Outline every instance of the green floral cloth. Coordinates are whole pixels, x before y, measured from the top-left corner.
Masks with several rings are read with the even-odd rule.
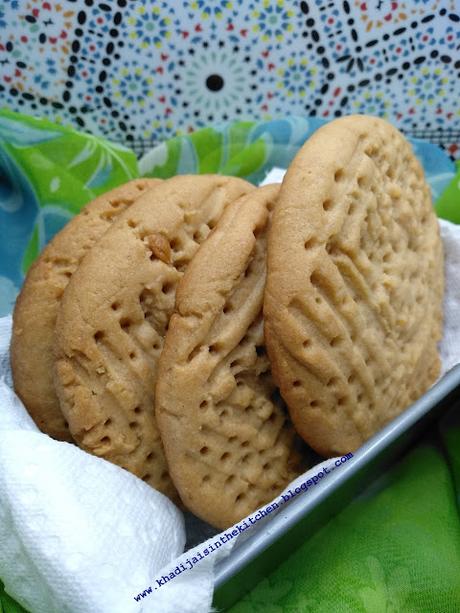
[[[458,613],[460,609],[460,522],[458,504],[460,500],[460,423],[450,425],[444,435],[423,441],[292,555],[236,605],[231,609],[231,613],[297,613],[301,612],[324,613]]]
[[[310,611],[314,613],[402,613],[409,612],[444,613],[460,611],[460,421],[459,417],[442,422],[439,432],[412,449],[404,458],[282,563],[279,567],[232,608],[232,612],[296,613]],[[190,135],[175,138],[155,148],[138,163],[133,152],[117,145],[71,129],[6,111],[0,111],[0,315],[10,311],[26,270],[46,242],[91,198],[138,175],[167,177],[177,173],[217,172],[238,175],[258,183],[272,166],[286,167],[302,143],[322,122],[316,119],[292,118],[267,122],[234,122],[221,127],[207,128]],[[414,149],[423,165],[434,195],[438,215],[460,224],[460,171],[437,147],[415,140]],[[0,613],[18,613],[24,610],[3,592],[0,581]]]
[[[118,145],[47,121],[6,111],[0,111],[0,316],[10,312],[26,271],[43,247],[58,230],[91,199],[137,176],[138,172],[137,160],[133,152]]]

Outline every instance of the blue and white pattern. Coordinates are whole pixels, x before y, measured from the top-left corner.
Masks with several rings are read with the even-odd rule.
[[[0,12],[0,89],[5,104],[12,109],[47,116],[136,147],[138,153],[163,139],[221,121],[246,119],[257,121],[291,114],[332,118],[355,111],[385,116],[406,132],[442,143],[453,158],[460,155],[460,108],[458,104],[460,75],[460,9],[456,0],[381,0],[373,2],[358,0],[249,0],[241,3],[234,0],[168,0],[104,1],[96,0],[28,0],[24,2],[4,2]]]

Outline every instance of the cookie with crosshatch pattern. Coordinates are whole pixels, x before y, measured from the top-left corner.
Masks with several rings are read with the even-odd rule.
[[[437,344],[442,334],[443,254],[438,223],[421,166],[403,135],[385,121],[377,118],[357,115],[336,120],[319,129],[298,152],[283,181],[268,240],[268,268],[264,307],[266,343],[275,379],[288,406],[295,427],[309,445],[323,455],[343,454],[354,450],[426,391],[438,376],[440,365]]]
[[[63,413],[67,420],[73,437],[81,447],[130,471],[174,500],[177,495],[170,479],[154,414],[154,391],[158,360],[174,306],[176,286],[190,261],[227,206],[240,196],[254,189],[252,185],[238,178],[209,175],[196,176],[178,176],[163,182],[141,198],[124,213],[93,248],[72,278],[64,294],[56,326],[55,345],[56,357],[55,382]]]
[[[53,382],[53,333],[58,309],[66,286],[84,256],[122,212],[131,205],[148,189],[159,183],[159,179],[136,179],[99,196],[84,207],[81,212],[70,220],[45,248],[28,272],[14,309],[11,351],[12,370],[15,390],[37,425],[42,431],[59,440],[72,441],[67,423],[60,409]]]
[[[185,505],[199,517],[219,528],[226,528],[277,496],[302,470],[303,457],[298,450],[300,441],[276,392],[264,346],[262,308],[266,269],[266,243],[270,212],[276,200],[279,185],[271,185],[252,192],[229,205],[212,234],[199,249],[179,285],[176,298],[176,311],[171,319],[160,361],[156,397],[156,414],[172,478]]]

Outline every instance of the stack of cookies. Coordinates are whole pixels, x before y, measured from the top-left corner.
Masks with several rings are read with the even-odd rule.
[[[239,178],[212,175],[178,176],[164,181],[137,179],[92,201],[48,245],[29,272],[15,308],[11,354],[15,388],[39,428],[56,439],[71,442],[126,469],[216,527],[226,528],[277,496],[308,464],[308,446],[326,457],[351,452],[424,393],[438,376],[440,364],[437,346],[442,330],[443,256],[438,225],[422,170],[404,136],[382,119],[352,115],[332,122],[319,130],[302,146],[281,184],[257,189]]]

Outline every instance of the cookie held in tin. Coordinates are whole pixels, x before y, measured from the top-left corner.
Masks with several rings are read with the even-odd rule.
[[[179,176],[165,181],[148,192],[118,219],[87,256],[73,276],[64,294],[56,326],[55,342],[56,360],[55,382],[63,413],[67,420],[73,437],[81,447],[130,471],[172,499],[178,498],[170,478],[154,414],[154,392],[158,362],[169,320],[174,308],[176,286],[190,261],[225,209],[231,202],[255,188],[241,179],[214,175],[196,176]]]
[[[396,129],[382,119],[357,115],[336,120],[318,130],[298,152],[283,181],[268,240],[268,268],[264,307],[266,343],[275,379],[287,404],[296,429],[310,446],[323,455],[335,455],[354,451],[366,440],[423,394],[436,380],[441,366],[437,346],[442,334],[442,306],[444,282],[443,255],[438,222],[432,206],[430,189],[410,145]]]
[[[53,339],[56,317],[63,293],[71,277],[85,255],[121,213],[149,189],[161,181],[157,179],[135,179],[104,194],[92,201],[61,230],[45,248],[28,272],[14,309],[11,349],[12,370],[15,390],[37,425],[42,431],[59,440],[72,441],[67,423],[60,409],[53,382],[54,359],[53,350]]]
[[[270,213],[278,193],[278,185],[271,185],[251,192],[228,206],[212,234],[200,248],[179,284],[176,300],[176,312],[171,319],[160,360],[156,394],[156,414],[172,478],[185,505],[199,517],[219,528],[226,528],[276,497],[303,469],[303,459],[299,449],[299,442],[274,385],[264,346],[262,308],[266,269],[266,243]]]

